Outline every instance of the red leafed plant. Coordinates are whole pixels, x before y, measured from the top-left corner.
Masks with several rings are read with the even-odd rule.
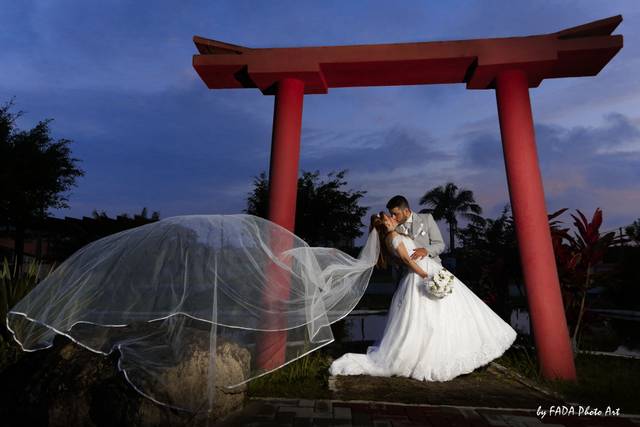
[[[568,323],[571,324],[575,322],[579,305],[579,287],[575,284],[583,281],[578,279],[579,274],[576,267],[578,263],[579,257],[575,252],[571,244],[572,238],[569,233],[569,228],[560,228],[561,221],[554,219],[569,209],[563,208],[553,213],[548,215],[550,229],[552,242],[552,246],[554,251],[565,311]]]
[[[576,209],[578,216],[571,214],[577,231],[572,237],[566,233],[562,236],[568,240],[570,253],[567,265],[573,272],[574,303],[579,304],[577,308],[577,318],[572,336],[572,344],[575,351],[577,347],[577,339],[584,313],[587,293],[592,284],[594,266],[601,262],[607,249],[611,246],[620,242],[621,238],[616,236],[615,232],[599,233],[603,218],[601,209],[597,207],[590,222],[580,210]]]
[[[575,270],[579,258],[578,254],[574,252],[572,246],[564,243],[564,240],[571,242],[573,238],[569,234],[569,228],[560,228],[559,225],[562,221],[552,220],[565,212],[569,208],[563,208],[553,213],[548,215],[550,229],[553,249],[555,254],[560,276],[561,278],[565,275]]]
[[[585,216],[580,210],[576,209],[577,215],[571,215],[574,220],[573,224],[577,230],[572,237],[569,233],[569,228],[562,228],[558,225],[562,222],[554,219],[565,212],[568,208],[564,208],[548,215],[552,240],[558,271],[559,278],[562,286],[563,300],[568,319],[574,324],[572,335],[572,344],[574,351],[577,350],[577,339],[584,314],[587,294],[592,284],[594,266],[601,262],[605,253],[609,247],[622,241],[620,236],[616,237],[615,232],[600,234],[600,228],[603,216],[600,208],[596,209],[590,221]]]

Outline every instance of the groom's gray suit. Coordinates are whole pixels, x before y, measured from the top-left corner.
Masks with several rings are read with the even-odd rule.
[[[417,248],[421,247],[426,249],[428,253],[427,256],[441,264],[441,260],[439,254],[444,251],[445,245],[439,228],[432,215],[428,213],[421,214],[413,211],[410,217],[404,224],[399,224],[395,231],[409,235],[416,243]],[[392,268],[392,273],[395,277],[396,284],[407,267],[398,269]]]

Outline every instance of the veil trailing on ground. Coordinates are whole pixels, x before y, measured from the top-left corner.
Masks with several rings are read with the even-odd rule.
[[[64,335],[88,349],[105,355],[117,348],[121,354],[117,366],[137,391],[160,404],[193,412],[212,411],[217,394],[230,391],[334,341],[330,325],[346,316],[355,306],[364,293],[380,250],[376,229],[372,231],[357,258],[332,248],[312,247],[284,228],[272,222],[252,215],[187,215],[170,217],[105,237],[84,246],[63,262],[8,313],[6,323],[23,350],[32,351],[50,347],[56,334]]]

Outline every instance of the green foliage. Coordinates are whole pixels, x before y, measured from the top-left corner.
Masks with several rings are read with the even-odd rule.
[[[59,233],[49,238],[50,245],[48,257],[60,261],[65,259],[83,246],[96,240],[112,234],[159,220],[160,214],[155,210],[149,219],[147,209],[145,206],[140,213],[131,215],[123,213],[113,218],[109,217],[105,211],[99,212],[94,209],[91,220],[85,219],[64,224],[65,226]]]
[[[640,360],[629,358],[582,353],[578,353],[575,358],[577,381],[555,380],[548,380],[541,375],[536,353],[533,347],[512,347],[501,357],[494,361],[509,368],[540,385],[562,395],[569,401],[604,409],[608,406],[620,407],[622,413],[637,413],[640,409],[640,402],[637,398],[637,385],[640,378]]]
[[[578,215],[571,215],[576,230],[572,236],[568,232],[568,228],[562,229],[556,226],[561,222],[555,221],[552,228],[554,250],[560,278],[567,319],[572,332],[572,343],[575,351],[578,346],[578,339],[581,325],[588,307],[587,294],[594,283],[601,284],[610,282],[606,279],[608,273],[598,273],[594,268],[601,262],[609,248],[624,241],[620,237],[616,237],[615,232],[601,234],[600,229],[603,219],[601,208],[597,208],[589,221],[580,210],[576,210]],[[553,219],[564,212],[566,208],[560,210],[553,215]]]
[[[329,172],[327,180],[321,180],[319,172],[303,172],[302,176],[298,179],[295,226],[294,233],[313,246],[330,246],[342,248],[348,248],[354,239],[362,235],[361,227],[363,227],[362,219],[369,208],[359,206],[359,200],[365,195],[367,191],[344,190],[346,170],[336,172]],[[268,180],[264,171],[259,176],[254,178],[254,189],[248,194],[246,213],[266,218],[268,217]]]
[[[24,353],[14,341],[6,325],[6,318],[8,311],[34,288],[39,281],[39,273],[41,269],[41,262],[32,261],[24,271],[19,272],[15,261],[12,267],[6,258],[4,258],[0,272],[0,372],[8,365],[16,362]],[[47,275],[50,274],[54,267],[52,266]]]
[[[450,241],[449,250],[453,253],[455,249],[455,236],[457,233],[458,222],[457,217],[460,215],[470,220],[476,219],[482,213],[482,209],[475,201],[472,191],[463,188],[459,189],[454,183],[450,182],[444,185],[432,189],[424,194],[421,198],[419,204],[429,206],[419,212],[424,213],[431,213],[435,220],[445,220],[449,226]]]
[[[3,319],[0,323],[0,333],[5,340],[11,339],[10,332],[7,330],[5,321],[8,311],[34,288],[39,281],[39,275],[42,262],[33,260],[23,272],[18,272],[17,265],[17,261],[10,267],[8,260],[4,258],[0,272],[0,319]],[[47,274],[48,275],[53,269],[53,265]]]
[[[625,232],[631,241],[633,241],[636,245],[640,245],[640,218],[636,220],[630,225],[624,228]]]
[[[328,386],[329,369],[332,359],[321,350],[317,350],[296,360],[273,372],[264,375],[248,382],[248,392],[250,396],[294,397],[299,398],[326,398],[330,397]]]
[[[613,247],[609,251],[616,263],[616,267],[606,279],[607,288],[606,293],[607,297],[615,307],[622,309],[635,310],[640,310],[640,275],[640,245],[629,246]]]
[[[73,141],[66,139],[55,140],[51,137],[49,125],[52,119],[41,120],[31,130],[16,130],[15,121],[23,112],[13,113],[10,110],[13,104],[12,100],[0,108],[0,223],[9,223],[16,227],[16,254],[18,258],[18,269],[22,268],[23,247],[25,229],[35,221],[45,219],[48,208],[68,208],[67,197],[63,195],[75,182],[76,178],[85,174],[74,164],[79,160],[70,157],[71,151],[68,145]]]
[[[633,252],[637,247],[616,247],[622,240],[613,233],[599,233],[602,222],[602,212],[598,207],[589,221],[578,209],[576,215],[571,215],[573,219],[574,233],[570,235],[570,227],[565,227],[559,218],[568,208],[564,208],[548,215],[549,225],[567,321],[575,349],[579,341],[581,324],[589,319],[585,314],[589,306],[588,292],[594,285],[605,286],[615,299],[629,306],[637,306],[638,287],[634,285],[640,277],[636,267],[640,252]],[[508,313],[506,289],[510,283],[523,283],[514,221],[506,205],[501,216],[495,220],[479,218],[472,219],[467,226],[459,231],[458,235],[463,247],[457,251],[456,275],[470,285],[479,296],[494,306],[494,310],[506,319]],[[611,249],[622,251],[615,268],[601,271],[596,268]]]
[[[628,358],[588,354],[589,353],[579,353],[575,360],[578,382],[557,380],[546,382],[550,388],[574,401],[604,409],[608,406],[621,407],[621,413],[638,413],[640,409],[640,401],[637,397],[637,386],[640,379],[640,360]]]
[[[486,219],[479,216],[473,216],[467,226],[457,233],[462,245],[456,252],[457,263],[456,268],[456,275],[465,283],[472,287],[478,296],[487,302],[503,319],[508,320],[510,316],[510,308],[508,304],[508,286],[512,283],[521,283],[522,277],[518,248],[513,219],[507,204],[498,218],[494,219]]]
[[[76,167],[75,163],[79,159],[71,158],[69,145],[72,141],[65,138],[54,141],[50,134],[49,124],[53,119],[46,119],[38,122],[32,129],[19,131],[15,128],[15,121],[22,113],[13,114],[9,110],[13,104],[13,100],[0,108],[0,158],[2,162],[0,169],[0,215],[11,222],[36,217],[42,218],[47,208],[68,208],[67,198],[62,194],[75,184],[75,178],[85,173]]]
[[[136,224],[135,226],[146,224],[150,221],[156,221],[160,219],[160,215],[158,211],[154,211],[150,217],[148,217],[148,212],[146,207],[144,207],[139,214],[134,214],[132,218],[126,213],[117,216],[117,219],[129,220]],[[106,211],[98,212],[95,208],[92,213],[92,217],[96,220],[110,222],[114,220],[107,215]]]
[[[527,346],[512,346],[499,358],[495,360],[495,362],[512,370],[522,375],[527,378],[535,380],[542,383],[544,379],[539,368],[535,348]]]

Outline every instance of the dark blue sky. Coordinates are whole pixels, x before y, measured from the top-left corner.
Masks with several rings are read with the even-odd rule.
[[[418,1],[398,3],[383,1],[153,1],[88,1],[5,1],[0,12],[0,104],[15,96],[15,109],[25,111],[18,127],[26,128],[47,117],[55,118],[51,128],[55,137],[72,139],[73,154],[87,173],[70,192],[68,209],[50,211],[54,216],[89,216],[94,208],[111,215],[139,212],[143,206],[164,216],[200,213],[237,213],[244,209],[254,176],[268,168],[274,98],[253,90],[208,90],[192,68],[193,34],[250,47],[273,47],[406,42],[518,36],[551,32],[620,13],[624,20],[614,34],[623,34],[625,46],[598,76],[548,80],[530,92],[548,209],[578,208],[590,217],[596,207],[604,209],[604,230],[628,224],[640,216],[640,5],[639,1]],[[473,191],[488,217],[496,217],[508,199],[494,91],[469,91],[462,85],[447,85],[330,89],[329,94],[305,96],[300,169],[326,172],[347,168],[350,188],[368,191],[363,203],[372,212],[381,210],[390,196],[404,193],[418,211],[418,200],[425,191],[451,180]]]

